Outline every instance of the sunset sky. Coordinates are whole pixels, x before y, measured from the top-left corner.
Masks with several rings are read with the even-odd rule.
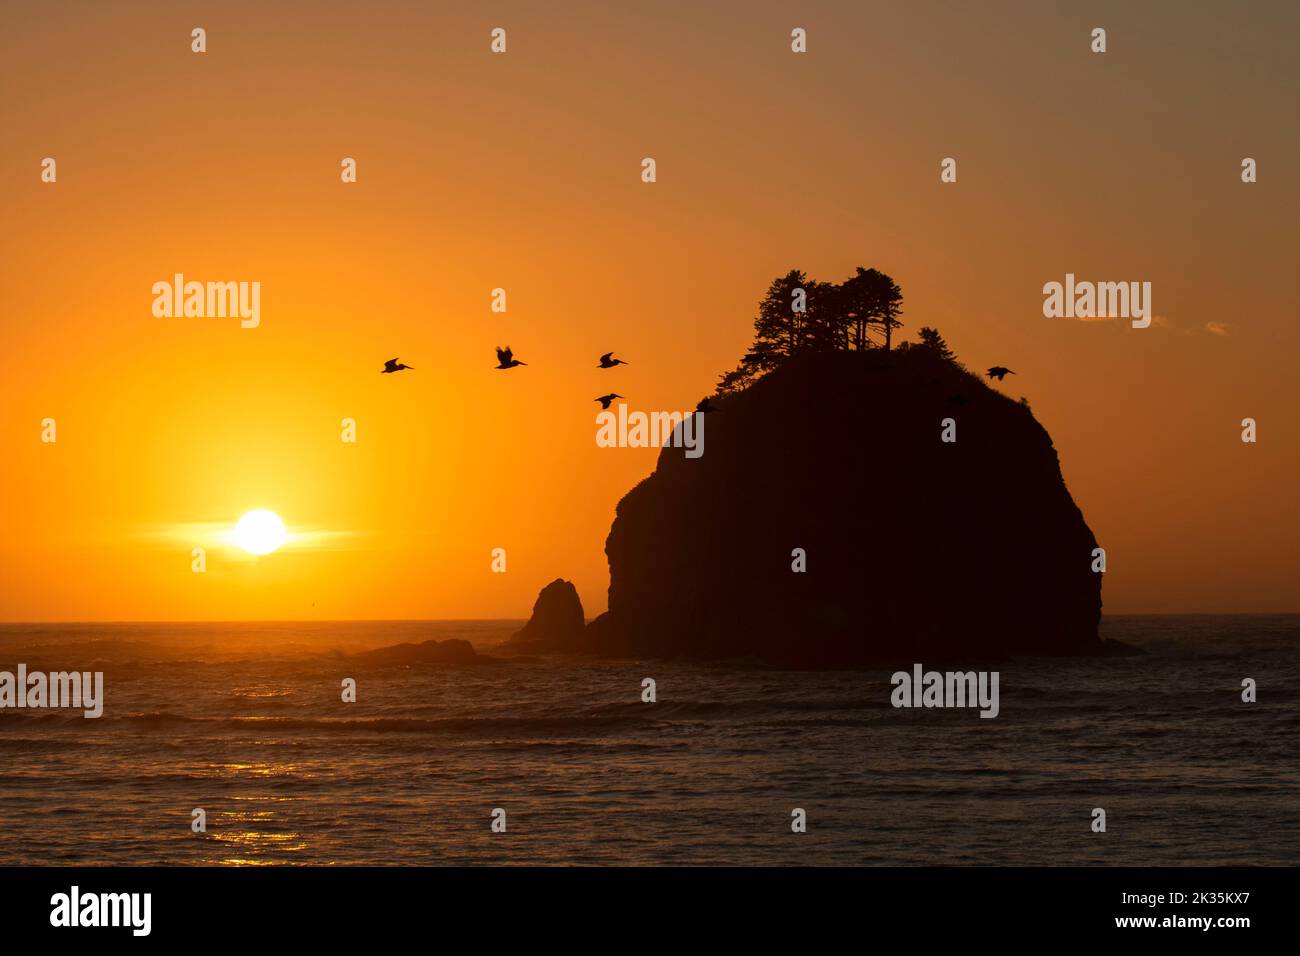
[[[773,278],[794,268],[837,282],[862,264],[889,272],[904,290],[903,339],[933,324],[972,369],[1003,363],[1019,373],[998,387],[1028,401],[1055,441],[1069,488],[1108,555],[1106,612],[1299,611],[1300,305],[1296,263],[1300,149],[1294,45],[1300,14],[1296,3],[656,3],[470,4],[414,3],[227,3],[8,4],[0,14],[0,463],[0,619],[16,621],[521,617],[553,577],[574,579],[590,616],[605,609],[605,540],[617,500],[652,469],[657,450],[597,448],[594,396],[617,390],[637,410],[691,409],[747,347],[756,304]],[[1151,281],[1156,323],[1138,331],[1127,322],[1044,319],[1042,286],[1069,273],[1088,280]],[[180,272],[192,280],[261,282],[261,327],[242,330],[237,319],[154,318],[151,286]],[[256,560],[215,542],[252,508],[278,512],[292,536],[288,547]],[[496,372],[494,346],[509,344],[528,367]],[[631,365],[599,372],[596,357],[612,348]],[[790,53],[791,28],[808,30],[808,54]],[[208,547],[208,573],[191,573],[192,547]],[[489,31],[507,29],[508,53],[489,53]],[[958,182],[940,184],[940,160],[957,158]],[[358,183],[340,183],[341,158],[357,159]],[[1089,32],[1106,27],[1109,51],[1092,54]],[[1258,420],[1258,444],[1240,441],[1242,418]],[[1259,182],[1241,183],[1242,158],[1257,159]],[[508,313],[489,311],[493,288],[508,290]],[[57,159],[58,183],[41,183],[40,162]],[[190,52],[193,27],[207,29],[207,53]],[[357,443],[340,441],[341,419],[357,420]],[[495,547],[507,549],[508,573],[490,572]],[[656,158],[658,182],[640,182],[645,156]],[[44,418],[57,420],[58,443],[41,443]],[[415,370],[380,376],[393,355]]]

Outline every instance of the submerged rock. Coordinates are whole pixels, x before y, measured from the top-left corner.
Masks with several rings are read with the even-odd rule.
[[[564,650],[574,650],[580,647],[584,638],[585,619],[582,605],[576,589],[572,582],[557,578],[542,589],[534,605],[532,616],[525,626],[511,637],[511,644],[536,644],[547,649]]]
[[[680,448],[664,448],[654,472],[622,498],[605,546],[610,569],[609,610],[588,627],[581,648],[617,655],[713,657],[754,656],[779,664],[814,666],[984,658],[1018,654],[1071,655],[1100,653],[1101,576],[1091,570],[1096,540],[1065,486],[1052,440],[1025,405],[1006,397],[964,369],[925,348],[892,353],[873,351],[807,355],[791,360],[740,393],[713,399],[703,457],[687,460]],[[945,418],[955,421],[956,442],[940,441]],[[806,554],[806,571],[792,571],[795,548]]]
[[[481,660],[472,645],[466,640],[453,638],[440,641],[432,640],[417,643],[403,643],[354,654],[351,659],[362,666],[387,666],[428,663],[460,664]]]

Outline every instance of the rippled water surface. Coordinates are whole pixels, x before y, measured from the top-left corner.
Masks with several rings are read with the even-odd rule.
[[[0,626],[0,669],[102,669],[107,685],[104,717],[91,721],[69,711],[0,710],[0,863],[438,864],[442,863],[747,864],[1294,864],[1300,861],[1300,617],[1296,616],[1108,617],[1103,634],[1142,647],[1147,656],[1103,659],[1018,659],[1000,663],[1001,714],[991,721],[970,710],[894,710],[888,671],[790,672],[744,665],[507,656],[498,646],[517,622],[162,625]],[[347,655],[377,646],[447,637],[470,639],[486,657],[475,665],[360,668]],[[797,806],[807,811],[808,833],[792,834],[789,813]],[[1244,677],[1258,681],[1258,704],[1240,702]],[[658,703],[640,702],[642,678],[657,680]],[[1089,831],[1093,807],[1108,811],[1107,833]],[[357,703],[339,700],[344,677],[358,680]],[[507,833],[490,833],[490,813],[506,809]],[[207,834],[191,833],[191,810],[207,813]]]

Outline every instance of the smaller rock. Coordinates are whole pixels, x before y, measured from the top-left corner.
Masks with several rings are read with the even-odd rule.
[[[585,622],[584,611],[576,588],[572,582],[557,578],[542,589],[534,605],[532,616],[526,625],[512,636],[511,644],[533,644],[546,649],[575,649],[583,642]]]

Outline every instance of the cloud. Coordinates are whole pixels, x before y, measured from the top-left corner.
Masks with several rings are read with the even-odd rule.
[[[1228,336],[1229,323],[1213,321],[1209,321],[1205,323],[1205,328],[1207,332],[1213,335],[1224,337]]]

